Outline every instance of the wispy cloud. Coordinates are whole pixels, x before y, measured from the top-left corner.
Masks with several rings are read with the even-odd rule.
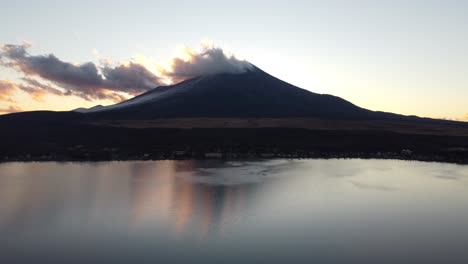
[[[21,80],[25,83],[21,84],[17,84],[18,89],[19,89],[31,95],[34,99],[38,101],[42,101],[43,97],[48,94],[59,95],[61,96],[66,95],[71,95],[74,93],[73,92],[69,90],[65,92],[51,86],[52,85],[42,83],[37,80],[31,78],[25,77],[21,78]]]
[[[0,114],[4,114],[8,113],[19,112],[23,110],[19,107],[15,105],[11,105],[11,106],[4,108],[0,108]]]
[[[17,89],[17,87],[15,83],[11,81],[5,80],[0,80],[0,101],[6,101],[11,102],[15,101],[11,98],[11,95],[13,95]]]
[[[43,97],[48,94],[59,95],[72,95],[74,94],[70,91],[65,92],[59,89],[55,88],[50,85],[42,83],[34,79],[26,77],[24,77],[19,80],[15,82],[8,80],[0,80],[0,101],[7,102],[16,102],[11,96],[15,96],[16,92],[21,91],[25,92],[31,96],[34,100],[38,101],[42,101]]]
[[[135,95],[159,85],[159,78],[141,65],[132,62],[116,66],[108,65],[103,65],[99,67],[92,62],[88,62],[80,64],[73,64],[69,62],[62,61],[53,54],[33,56],[27,52],[28,44],[21,45],[4,45],[1,49],[0,54],[2,58],[0,63],[5,67],[13,68],[29,77],[37,77],[52,82],[58,86],[70,92],[87,100],[104,99],[108,99],[116,101],[120,101],[122,97],[119,92]],[[53,90],[39,86],[32,90],[31,86],[22,90],[31,91],[48,91],[58,95],[57,90]]]

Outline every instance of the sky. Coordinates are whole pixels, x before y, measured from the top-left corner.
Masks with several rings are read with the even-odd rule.
[[[385,1],[340,1],[336,0],[320,1],[219,1],[209,0],[187,1],[93,1],[89,0],[73,1],[17,1],[1,2],[2,21],[0,25],[0,113],[35,110],[67,110],[101,104],[108,105],[141,93],[155,86],[179,81],[206,70],[212,70],[220,62],[232,70],[246,61],[283,80],[310,91],[336,95],[364,108],[410,115],[468,121],[468,1],[401,0]]]

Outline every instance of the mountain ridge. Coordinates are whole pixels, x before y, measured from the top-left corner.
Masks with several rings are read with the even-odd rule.
[[[253,117],[257,118],[266,117],[307,117],[331,119],[363,119],[389,117],[394,114],[371,111],[357,106],[337,96],[326,94],[318,94],[295,86],[268,74],[257,67],[252,68],[242,73],[223,73],[196,77],[171,86],[161,86],[123,102],[88,112],[90,117],[100,118],[143,119],[193,117]]]
[[[37,111],[17,113],[0,116],[0,120],[23,120],[40,121],[40,119],[51,120],[55,119],[60,122],[69,122],[76,121],[93,122],[101,120],[155,120],[163,118],[286,118],[308,118],[328,120],[388,120],[407,121],[421,123],[439,123],[468,125],[468,122],[453,121],[401,115],[387,112],[373,111],[359,107],[348,101],[336,96],[328,94],[320,94],[295,86],[275,77],[252,65],[252,67],[241,73],[220,73],[195,77],[175,84],[157,87],[123,102],[108,106],[99,105],[89,108],[80,108],[67,112]]]

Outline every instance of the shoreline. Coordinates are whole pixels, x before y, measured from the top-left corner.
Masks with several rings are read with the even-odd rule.
[[[0,136],[3,140],[0,149],[0,162],[19,161],[100,161],[135,160],[186,160],[223,159],[227,160],[284,158],[297,159],[319,159],[342,158],[415,160],[461,164],[468,164],[468,136],[449,136],[393,133],[388,131],[360,130],[314,130],[291,128],[267,128],[173,129],[151,128],[140,129],[99,126],[89,126],[77,124],[43,124],[29,130],[30,122],[11,127],[6,124],[2,127],[0,121]]]
[[[131,161],[149,161],[172,160],[213,160],[234,161],[257,160],[294,159],[294,160],[321,159],[356,159],[369,160],[373,159],[378,160],[397,160],[408,161],[431,162],[464,165],[468,165],[468,153],[463,153],[460,155],[441,155],[441,153],[403,153],[387,152],[365,153],[336,153],[328,152],[326,153],[317,153],[305,155],[280,153],[272,155],[266,155],[250,153],[230,153],[219,156],[209,155],[185,155],[181,156],[160,154],[160,155],[149,154],[137,155],[115,155],[104,157],[104,155],[81,157],[63,155],[33,156],[0,157],[0,164],[12,162],[108,162]],[[204,153],[207,154],[215,154],[213,153]]]

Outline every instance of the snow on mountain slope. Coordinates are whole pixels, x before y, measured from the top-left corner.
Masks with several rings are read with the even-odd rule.
[[[98,108],[94,107],[89,109],[85,109],[81,108],[75,110],[76,112],[87,113],[99,112],[103,111],[120,109],[128,107],[151,102],[151,103],[156,102],[165,98],[176,95],[181,94],[187,91],[201,80],[204,78],[199,76],[199,78],[191,79],[175,85],[165,86],[161,86],[135,97],[123,102],[116,104],[108,106],[102,106]]]

